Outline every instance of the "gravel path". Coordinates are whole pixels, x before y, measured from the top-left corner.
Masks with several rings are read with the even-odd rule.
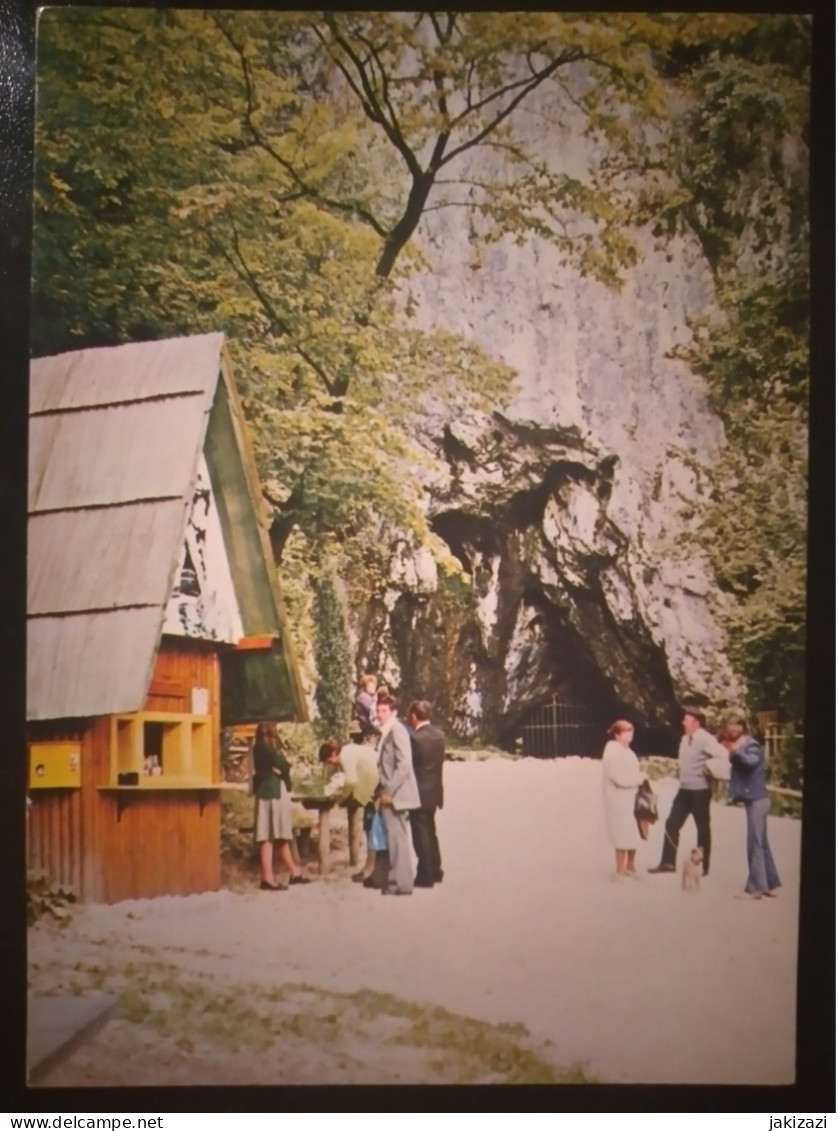
[[[745,879],[745,817],[741,809],[714,804],[712,873],[698,897],[684,894],[677,876],[647,876],[644,870],[659,860],[662,820],[638,854],[641,882],[611,879],[612,854],[605,837],[599,762],[579,759],[550,761],[498,759],[445,764],[446,805],[438,820],[446,881],[407,899],[387,899],[344,880],[318,883],[277,895],[230,892],[78,908],[61,937],[69,959],[121,952],[133,945],[225,980],[309,983],[330,990],[376,989],[490,1022],[522,1022],[537,1042],[553,1041],[553,1060],[568,1065],[579,1062],[603,1081],[645,1083],[786,1084],[794,1080],[797,924],[801,824],[790,819],[769,819],[769,836],[784,886],[778,900],[736,901]],[[54,932],[31,931],[30,959],[46,959],[55,946]],[[665,817],[676,784],[667,780],[656,784]],[[684,848],[694,843],[694,826],[688,822],[681,840]]]

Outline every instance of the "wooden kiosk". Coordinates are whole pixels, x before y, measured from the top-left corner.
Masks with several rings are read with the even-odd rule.
[[[28,866],[74,887],[82,901],[99,902],[216,890],[220,885],[220,734],[222,726],[268,719],[306,719],[305,701],[283,615],[256,469],[221,333],[67,353],[32,362],[30,401],[27,694],[29,815]]]

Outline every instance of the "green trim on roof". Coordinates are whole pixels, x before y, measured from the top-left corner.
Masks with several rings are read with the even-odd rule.
[[[297,662],[284,615],[276,569],[267,532],[261,520],[264,510],[259,482],[242,412],[226,359],[222,354],[222,378],[218,383],[209,421],[204,449],[224,538],[245,635],[269,635],[280,638],[281,648],[274,651],[277,701],[270,712],[270,716],[307,721],[308,714]]]

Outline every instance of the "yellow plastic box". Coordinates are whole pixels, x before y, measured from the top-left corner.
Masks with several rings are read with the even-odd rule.
[[[29,789],[48,788],[79,787],[81,783],[81,744],[77,742],[65,741],[61,742],[32,742],[29,747]]]

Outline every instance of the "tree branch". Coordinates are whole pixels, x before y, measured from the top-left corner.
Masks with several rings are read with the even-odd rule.
[[[437,20],[436,15],[432,10],[427,13],[432,24],[438,40],[441,44],[445,42],[442,30]]]
[[[454,200],[444,201],[431,205],[426,206],[425,213],[441,210],[445,208],[458,207],[475,210],[477,206],[473,200]]]
[[[282,335],[288,338],[293,349],[318,377],[326,390],[331,396],[335,394],[326,372],[296,340],[287,321],[279,314],[274,305],[245,261],[235,222],[231,220],[234,247],[236,259],[231,256],[224,245],[219,241],[208,226],[203,228],[210,241],[242,281],[246,284],[258,301],[269,321],[272,333]]]
[[[448,163],[462,153],[478,145],[508,117],[531,91],[535,89],[561,67],[571,62],[579,61],[587,56],[582,52],[564,52],[548,64],[523,86],[505,108],[498,112],[492,120],[475,136],[448,153],[441,164]],[[477,103],[473,109],[478,109],[513,89],[520,86],[521,82],[510,84]],[[454,126],[472,111],[467,110],[462,112],[454,122]]]
[[[299,189],[299,195],[312,200],[327,209],[356,216],[363,221],[382,239],[387,238],[387,230],[368,210],[356,202],[345,202],[329,198],[307,184],[290,161],[282,156],[269,142],[254,122],[255,99],[249,65],[243,49],[237,44],[224,25],[215,16],[212,20],[239,57],[245,82],[246,98],[245,123],[255,143],[276,162],[292,179]],[[296,199],[292,196],[285,199]]]
[[[269,529],[269,536],[275,564],[279,565],[284,549],[291,534],[298,521],[304,500],[304,486],[302,478],[293,488],[289,496],[284,503],[280,504],[270,496],[268,489],[263,486],[262,491],[263,497],[275,508],[281,512],[273,518]]]
[[[361,102],[367,116],[384,130],[388,138],[402,157],[411,175],[415,177],[421,176],[422,171],[417,159],[398,127],[387,120],[372,86],[364,65],[345,38],[339,33],[334,17],[331,13],[327,13],[325,19],[335,42],[351,61],[358,73],[362,89],[360,89],[341,60],[336,58],[337,64]],[[323,43],[327,42],[315,24],[315,30]]]
[[[376,65],[381,83],[381,99],[388,112],[391,126],[396,131],[402,136],[396,113],[389,96],[389,82],[386,69],[383,64],[378,50],[373,43],[356,31],[355,35],[367,48]]]
[[[438,136],[431,157],[429,161],[428,170],[434,172],[439,169],[444,162],[443,158],[446,146],[450,138],[450,130],[444,130]],[[441,112],[445,116],[447,116],[447,103],[443,92],[439,98],[438,104]],[[436,85],[438,76],[434,75],[434,80]],[[441,82],[438,88],[441,89]]]
[[[470,112],[474,107],[472,100],[472,78],[477,60],[472,59],[469,62],[466,78],[466,113]]]

